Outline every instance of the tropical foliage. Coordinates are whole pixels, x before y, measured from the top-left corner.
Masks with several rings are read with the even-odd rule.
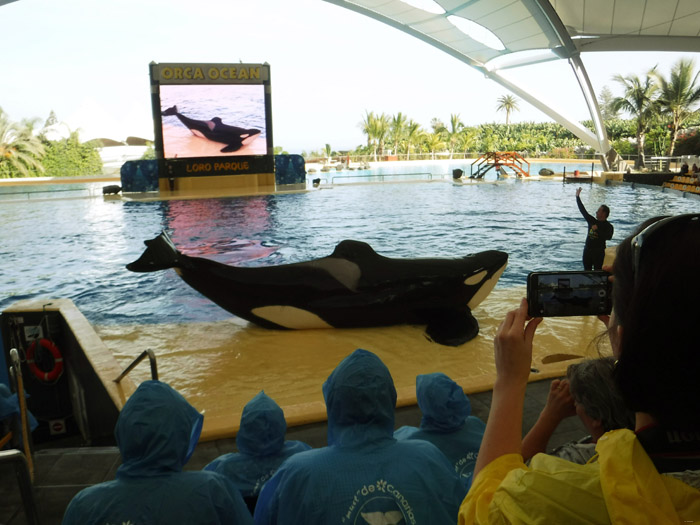
[[[5,178],[15,176],[28,176],[31,170],[43,171],[41,160],[45,154],[44,147],[40,139],[34,135],[33,130],[36,121],[24,121],[20,123],[12,123],[0,107],[0,177]]]
[[[465,124],[458,113],[451,114],[446,122],[434,116],[426,129],[402,111],[394,115],[366,111],[359,125],[367,142],[341,154],[375,160],[389,156],[405,159],[475,157],[486,151],[516,151],[529,157],[577,157],[594,155],[594,151],[561,125],[551,122],[531,122],[511,123],[511,114],[518,109],[518,99],[511,95],[498,97],[496,111],[506,112],[505,124],[489,123],[472,126]],[[698,154],[700,145],[700,75],[692,60],[682,59],[673,66],[667,78],[654,67],[641,78],[635,75],[617,75],[611,79],[623,90],[618,97],[606,86],[600,93],[599,104],[610,143],[622,155],[634,156],[638,167],[644,166],[645,155]],[[69,138],[49,141],[45,131],[59,122],[52,111],[41,128],[38,119],[11,122],[0,107],[0,178],[36,176],[68,176],[102,173],[102,164],[95,144],[80,143],[77,132],[71,132]],[[306,157],[322,158],[327,161],[338,154],[327,144],[316,152],[302,153]],[[155,154],[151,148],[143,158],[152,158]],[[593,123],[584,121],[583,125],[594,131]]]
[[[25,120],[12,123],[0,107],[0,178],[49,176],[54,177],[86,175],[98,174],[102,172],[102,161],[98,152],[92,144],[79,142],[78,131],[70,132],[67,138],[56,140],[48,140],[47,135],[48,128],[58,123],[53,110],[42,127],[37,129],[40,119]]]
[[[103,166],[101,157],[95,147],[87,143],[80,143],[78,132],[74,131],[65,139],[50,141],[42,137],[42,142],[45,149],[45,155],[42,160],[43,176],[53,177],[93,175],[102,173]],[[41,172],[33,171],[28,176],[42,176]]]
[[[502,95],[497,101],[498,104],[496,108],[497,111],[504,111],[506,114],[506,126],[508,126],[510,122],[510,116],[511,112],[519,110],[518,103],[517,99],[511,95]]]
[[[624,91],[623,96],[613,98],[610,102],[610,110],[618,112],[622,111],[631,115],[636,121],[636,140],[638,155],[635,167],[639,168],[644,166],[644,155],[645,135],[651,124],[658,114],[659,108],[655,95],[658,88],[654,81],[655,70],[651,69],[647,74],[645,78],[641,79],[635,75],[624,76],[619,74],[614,77],[615,81],[622,85]]]
[[[700,101],[700,84],[698,80],[699,72],[694,72],[694,61],[681,58],[673,67],[668,80],[659,74],[655,75],[659,85],[659,94],[657,102],[663,114],[670,117],[671,141],[669,155],[673,155],[678,136],[683,124],[689,119]]]
[[[596,154],[595,152],[562,126],[555,123],[510,123],[511,113],[518,110],[518,99],[509,94],[497,99],[496,110],[506,112],[506,124],[488,123],[468,127],[460,118],[460,114],[451,114],[447,125],[438,117],[432,118],[426,129],[402,112],[394,116],[367,111],[359,126],[367,138],[366,144],[344,153],[368,156],[375,160],[388,154],[405,158],[452,158],[458,153],[462,156],[474,156],[487,151],[516,151],[532,157],[544,156],[565,158]],[[691,132],[693,126],[700,125],[700,81],[692,61],[681,60],[673,67],[669,79],[664,78],[654,67],[641,78],[635,75],[617,75],[612,79],[622,90],[621,96],[615,96],[607,85],[601,92],[599,104],[610,143],[619,154],[636,157],[637,168],[643,166],[646,154],[659,156],[673,155],[675,151],[692,150],[698,135]],[[582,123],[594,132],[591,120]]]

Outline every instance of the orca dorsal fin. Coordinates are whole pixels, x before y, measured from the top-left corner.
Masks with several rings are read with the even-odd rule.
[[[378,255],[370,245],[362,241],[350,240],[342,240],[336,247],[330,257],[343,258],[353,261],[363,258],[370,257],[378,257]]]

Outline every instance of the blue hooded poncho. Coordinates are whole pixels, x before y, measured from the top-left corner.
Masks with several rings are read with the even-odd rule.
[[[344,359],[331,374],[323,386],[328,418],[328,446],[291,456],[263,488],[255,512],[256,524],[297,524],[384,523],[401,524],[405,523],[442,524],[456,523],[458,508],[467,491],[443,454],[432,444],[422,441],[396,441],[393,437],[394,415],[396,392],[389,370],[375,354],[359,349]]]
[[[203,417],[177,392],[166,384],[158,381],[144,381],[125,404],[118,418],[115,435],[122,459],[115,481],[105,482],[83,490],[72,499],[65,513],[63,524],[97,525],[129,523],[133,525],[182,523],[193,524],[252,524],[251,515],[237,490],[226,478],[212,472],[182,471],[194,450],[201,431]]]
[[[16,393],[12,393],[7,385],[0,383],[0,422],[7,420],[8,430],[12,426],[8,423],[13,416],[19,416],[20,414],[19,401]],[[29,426],[31,432],[39,425],[37,421],[30,411],[27,410],[27,419]]]
[[[277,403],[262,391],[247,403],[243,410],[236,442],[239,452],[222,455],[207,465],[204,470],[214,471],[227,477],[238,489],[246,501],[256,497],[265,482],[270,478],[285,459],[299,452],[311,449],[309,445],[300,441],[285,441],[286,423],[283,412]]]
[[[416,385],[417,401],[423,415],[419,428],[404,425],[393,434],[398,440],[415,439],[429,441],[439,448],[453,465],[456,472],[468,487],[471,482],[473,471],[486,425],[478,417],[470,416],[471,405],[462,388],[445,374],[441,373],[417,375]]]

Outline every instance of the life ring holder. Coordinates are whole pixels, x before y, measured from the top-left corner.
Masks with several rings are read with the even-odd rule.
[[[58,380],[62,374],[64,368],[63,357],[57,346],[51,340],[44,338],[33,340],[26,351],[26,362],[31,372],[40,380],[48,383],[52,383]],[[34,358],[38,346],[49,352],[52,356],[54,361],[54,365],[52,369],[48,371],[42,370],[36,363]]]

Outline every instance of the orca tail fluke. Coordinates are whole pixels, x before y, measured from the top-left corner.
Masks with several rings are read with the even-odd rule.
[[[155,238],[143,242],[147,247],[143,254],[135,261],[126,265],[127,269],[134,272],[149,272],[167,269],[179,266],[181,254],[176,248],[169,236],[164,231]]]
[[[177,115],[178,111],[177,106],[175,105],[171,107],[162,112],[162,116],[166,116]]]

